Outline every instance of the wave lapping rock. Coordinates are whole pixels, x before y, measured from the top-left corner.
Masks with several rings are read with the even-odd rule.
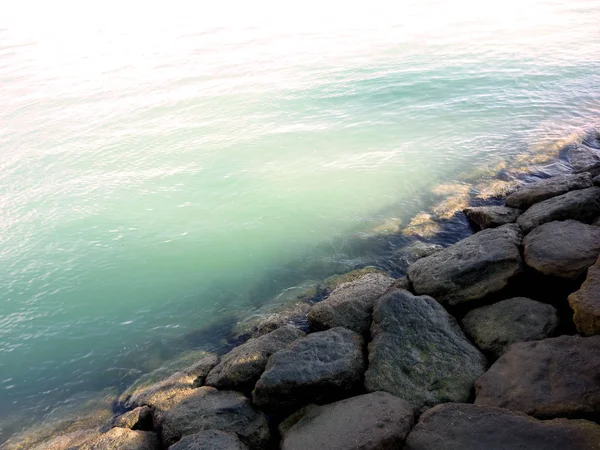
[[[495,228],[510,223],[514,223],[523,211],[520,209],[504,206],[480,206],[478,207],[470,207],[463,210],[464,213],[471,222],[477,225],[480,229]]]
[[[509,207],[525,210],[535,204],[556,196],[562,195],[570,191],[593,187],[592,178],[589,173],[582,173],[578,174],[569,174],[561,175],[538,181],[524,186],[508,196],[504,203]]]

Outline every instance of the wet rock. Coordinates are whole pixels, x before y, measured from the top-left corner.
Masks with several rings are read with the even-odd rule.
[[[562,195],[543,201],[532,206],[516,220],[526,234],[535,228],[545,223],[571,219],[586,223],[591,223],[594,219],[600,215],[600,188],[595,187],[585,189],[572,191]]]
[[[443,249],[443,246],[436,244],[427,243],[422,241],[416,241],[400,249],[394,253],[398,255],[403,265],[407,267],[411,264],[420,259],[431,255]]]
[[[506,205],[510,207],[525,210],[535,204],[554,197],[562,195],[570,191],[583,189],[592,187],[592,180],[590,174],[586,173],[572,174],[561,175],[535,182],[524,186],[506,198]]]
[[[331,450],[372,450],[400,448],[403,444],[413,424],[413,412],[405,401],[382,391],[363,395],[320,407],[314,408],[288,430],[283,439],[282,450],[302,450],[324,448]]]
[[[369,346],[369,363],[365,378],[365,387],[370,392],[383,390],[406,400],[417,414],[436,404],[444,402],[463,402],[469,399],[474,381],[486,370],[487,360],[468,340],[452,316],[435,300],[426,296],[417,297],[406,291],[398,290],[387,294],[376,302],[371,330],[372,340]]]
[[[9,441],[7,449],[24,449],[28,448],[32,450],[70,450],[77,449],[81,446],[95,439],[100,434],[97,430],[91,429],[89,430],[81,430],[62,435],[37,445],[25,447],[18,446],[12,446]]]
[[[151,409],[146,406],[142,406],[125,413],[115,419],[113,426],[114,427],[126,428],[134,430],[152,430],[152,416]]]
[[[588,173],[594,178],[598,177],[600,174],[600,162],[595,162],[597,163],[592,164],[581,169],[576,172],[579,173],[583,173],[587,172]]]
[[[580,171],[596,163],[600,162],[600,153],[599,151],[584,145],[571,144],[566,151],[567,158],[574,171]]]
[[[600,336],[587,337],[571,336],[561,336],[556,338],[513,344],[475,384],[476,392],[475,404],[500,407],[522,412],[542,419],[560,417],[590,417],[600,412]]]
[[[387,292],[388,292],[399,289],[408,290],[410,291],[411,287],[411,285],[410,281],[407,276],[405,276],[395,280],[393,284],[389,287]]]
[[[600,175],[596,175],[598,176],[595,176],[592,180],[594,186],[600,186]]]
[[[585,273],[588,267],[594,263],[600,254],[600,228],[573,220],[547,223],[537,228],[527,235],[524,240],[524,257],[526,264],[543,274],[568,279],[576,279]]]
[[[345,283],[336,288],[327,299],[314,305],[308,313],[308,318],[312,328],[316,330],[323,330],[338,327],[343,327],[361,334],[368,332],[371,322],[373,302],[387,291],[395,280],[388,276],[377,273],[371,273],[351,282]]]
[[[518,225],[511,224],[492,229],[486,229],[467,238],[428,257],[419,260],[409,267],[408,274],[416,293],[430,295],[440,301],[449,303],[453,305],[481,299],[506,287],[509,281],[522,271],[522,262],[519,247],[522,240],[522,235]]]
[[[112,450],[116,449],[123,450],[159,450],[159,440],[155,433],[146,431],[136,431],[125,428],[112,428],[107,432],[102,434],[94,439],[83,444],[77,447],[77,450]]]
[[[600,334],[600,258],[588,269],[586,279],[579,290],[575,292],[568,297],[569,304],[574,312],[573,320],[579,333],[588,336]]]
[[[165,446],[170,446],[185,436],[211,429],[235,433],[252,449],[261,450],[266,447],[270,438],[269,430],[265,416],[253,409],[248,399],[238,392],[230,391],[219,391],[210,387],[202,387],[195,390],[175,406],[159,415],[156,419]]]
[[[591,450],[600,448],[600,426],[592,422],[581,420],[556,419],[548,421],[541,421],[523,414],[504,409],[466,404],[449,403],[437,406],[425,412],[408,437],[405,450],[511,450],[519,449],[536,450]]]
[[[313,333],[296,341],[288,348],[275,353],[270,359],[264,372],[257,383],[253,395],[254,404],[265,410],[272,411],[289,409],[313,402],[336,400],[351,393],[360,383],[365,370],[364,343],[363,339],[358,333],[339,327],[325,331]]]
[[[245,343],[235,348],[221,358],[220,362],[211,370],[206,379],[206,384],[220,389],[229,389],[250,392],[264,370],[271,355],[277,351],[287,347],[298,338],[305,336],[305,333],[292,326],[284,326],[272,332],[257,338],[251,339]]]
[[[464,209],[463,211],[469,220],[481,229],[494,228],[503,225],[515,222],[518,217],[522,214],[521,210],[504,206],[482,206],[480,207],[472,207]]]
[[[308,323],[307,314],[311,306],[310,304],[300,301],[290,303],[274,305],[267,305],[263,311],[236,324],[233,330],[232,336],[234,340],[245,340],[249,338],[256,338],[264,335],[284,326],[289,325],[295,326],[301,329],[308,328]]]
[[[520,342],[543,339],[551,336],[556,332],[559,322],[557,311],[553,306],[526,298],[520,297],[501,301],[497,303],[472,310],[464,317],[462,323],[465,330],[472,338],[476,345],[482,350],[491,353],[496,359],[503,353],[509,345]]]
[[[241,442],[238,436],[234,433],[230,433],[217,430],[208,430],[183,437],[180,441],[168,448],[168,450],[248,450],[248,447]]]

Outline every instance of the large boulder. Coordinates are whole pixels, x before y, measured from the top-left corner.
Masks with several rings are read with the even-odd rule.
[[[522,213],[520,209],[503,206],[483,206],[479,207],[470,207],[463,210],[464,213],[471,222],[477,225],[479,229],[493,228],[515,222]]]
[[[17,449],[44,450],[71,450],[80,448],[80,446],[84,445],[94,440],[99,436],[100,432],[95,429],[88,429],[84,430],[80,430],[58,436],[44,442],[37,444],[30,444],[22,443],[27,446],[16,445],[16,446],[11,445],[10,441],[4,443],[2,448],[7,448],[7,450]]]
[[[592,422],[581,420],[556,419],[548,421],[541,421],[523,414],[499,408],[456,403],[439,405],[425,412],[409,435],[404,450],[514,450],[518,449],[537,450],[600,450],[600,426]]]
[[[206,379],[206,384],[220,389],[229,389],[250,392],[264,370],[271,355],[277,351],[287,347],[298,338],[305,336],[304,332],[295,327],[288,325],[260,337],[251,339],[245,343],[235,348],[221,358],[220,362],[211,370]]]
[[[536,204],[531,207],[518,218],[517,222],[526,234],[535,228],[546,223],[554,221],[563,221],[568,219],[572,219],[587,223],[591,223],[594,219],[600,215],[600,187],[592,187],[586,189],[576,190],[544,201]]]
[[[136,431],[125,428],[117,428],[111,429],[107,432],[100,435],[94,439],[75,448],[78,450],[112,450],[116,449],[123,450],[159,450],[159,440],[155,433],[147,431]]]
[[[522,240],[522,233],[517,225],[509,224],[497,228],[484,230],[467,238],[428,257],[419,260],[409,267],[408,274],[416,293],[429,295],[442,302],[447,302],[453,305],[481,299],[506,287],[511,279],[522,271],[522,261],[519,248]]]
[[[240,393],[232,391],[219,391],[211,387],[202,387],[195,390],[175,406],[155,417],[156,424],[160,432],[164,445],[168,446],[180,440],[182,437],[210,429],[214,429],[237,434],[251,449],[260,450],[265,449],[270,438],[269,428],[265,416],[253,409],[249,400]]]
[[[578,174],[571,174],[561,175],[535,182],[524,186],[506,198],[506,205],[513,208],[518,208],[524,210],[535,204],[543,201],[566,193],[570,191],[588,188],[592,187],[592,179],[589,173],[582,173]]]
[[[361,334],[368,332],[370,326],[373,307],[373,302],[387,291],[390,286],[394,283],[395,279],[380,273],[370,273],[354,281],[343,284],[336,288],[327,299],[314,305],[308,313],[308,318],[312,328],[316,330],[323,330],[336,327],[343,327]]]
[[[589,225],[573,220],[560,221],[547,223],[537,228],[527,235],[524,240],[524,258],[526,264],[542,274],[568,279],[576,279],[585,273],[588,267],[594,263],[600,254],[600,227]]]
[[[556,338],[513,344],[475,384],[476,392],[475,404],[500,407],[522,412],[540,418],[571,417],[580,417],[591,416],[600,412],[600,336],[587,337],[571,336],[561,336]]]
[[[340,401],[335,403],[311,409],[293,426],[284,435],[282,446],[282,450],[302,450],[324,448],[331,450],[375,450],[401,448],[413,424],[413,412],[405,401],[387,393],[381,392],[376,392]]]
[[[397,290],[387,294],[376,302],[371,330],[372,340],[369,346],[369,363],[365,378],[365,387],[370,392],[382,390],[405,399],[414,410],[419,413],[436,404],[447,402],[464,402],[469,399],[474,381],[486,370],[486,357],[470,343],[452,316],[435,300],[426,296],[415,296],[404,290]]]
[[[152,414],[151,409],[147,406],[141,406],[125,413],[116,418],[113,424],[113,427],[127,428],[134,430],[152,430]]]
[[[234,325],[231,336],[233,340],[242,341],[252,338],[256,338],[271,332],[286,325],[292,325],[302,329],[308,328],[308,323],[307,314],[311,305],[302,301],[292,301],[292,302],[280,304],[268,304],[261,307],[257,313],[248,317]],[[313,292],[317,292],[316,286]]]
[[[588,336],[600,334],[600,257],[593,266],[588,268],[586,279],[578,291],[575,292],[568,297],[569,304],[574,312],[573,320],[579,333]]]
[[[465,330],[479,348],[497,358],[513,343],[543,339],[554,335],[559,324],[559,318],[556,310],[553,306],[526,298],[519,297],[501,301],[491,305],[478,308],[471,311],[463,318],[462,323]]]
[[[600,162],[600,151],[597,150],[585,145],[573,144],[567,147],[566,154],[567,158],[571,166],[575,172],[579,172],[596,163]]]
[[[167,450],[248,450],[248,447],[240,441],[239,437],[234,433],[225,432],[218,430],[206,430],[194,434],[185,436],[175,444],[170,446]]]
[[[311,334],[294,342],[289,348],[278,351],[271,357],[265,370],[256,385],[253,395],[254,404],[267,411],[284,410],[310,403],[337,399],[346,396],[359,386],[365,370],[364,339],[355,332],[339,327]]]

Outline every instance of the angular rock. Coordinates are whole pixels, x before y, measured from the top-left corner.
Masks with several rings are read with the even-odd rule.
[[[578,173],[589,173],[592,177],[593,179],[599,176],[600,174],[600,161],[595,163],[594,163],[583,168],[575,172]]]
[[[523,237],[518,226],[513,223],[496,228],[484,230],[415,263],[409,267],[408,274],[416,293],[429,295],[441,302],[447,302],[453,305],[481,299],[506,287],[512,278],[522,272],[522,262],[519,247]]]
[[[543,339],[554,335],[559,324],[559,318],[556,310],[553,306],[526,298],[517,297],[472,310],[462,320],[463,327],[467,334],[471,336],[476,345],[482,350],[490,353],[496,358],[505,352],[506,348],[515,343]]]
[[[600,334],[600,257],[593,266],[588,268],[586,279],[578,291],[575,292],[568,297],[569,304],[574,312],[573,320],[579,333],[588,336],[596,335]]]
[[[561,175],[535,182],[524,186],[506,198],[506,205],[510,207],[525,210],[535,204],[556,196],[562,195],[570,191],[583,189],[592,187],[592,179],[589,173],[581,173],[579,174],[571,174]]]
[[[493,228],[514,222],[523,212],[519,209],[503,206],[482,206],[480,207],[472,207],[464,209],[463,212],[471,222],[475,224],[481,229]]]
[[[350,393],[359,386],[365,370],[364,342],[362,337],[355,332],[339,327],[325,331],[313,333],[296,341],[288,348],[275,353],[270,359],[265,370],[256,385],[253,395],[254,404],[267,411],[285,410],[313,402],[336,400]]]
[[[420,259],[431,255],[445,248],[441,245],[428,243],[421,241],[416,241],[394,252],[394,255],[398,255],[402,266],[407,267]]]
[[[524,414],[503,409],[469,404],[450,403],[437,406],[425,412],[409,435],[404,450],[513,450],[517,449],[538,450],[600,450],[600,426],[590,421],[580,420],[555,419],[548,421],[541,421]]]
[[[600,336],[587,337],[571,336],[561,336],[556,338],[513,344],[475,384],[476,392],[475,404],[500,407],[522,412],[542,419],[560,417],[583,417],[592,416],[600,412]]]
[[[324,448],[331,450],[373,450],[401,448],[413,424],[413,412],[405,401],[387,393],[381,392],[370,393],[313,409],[288,430],[284,436],[282,450],[302,450]]]
[[[126,428],[134,430],[152,430],[152,417],[151,408],[144,406],[135,408],[131,411],[127,412],[116,418],[113,424],[113,427]]]
[[[594,263],[600,254],[600,228],[573,220],[560,221],[547,223],[537,228],[527,235],[524,240],[524,258],[526,264],[544,275],[554,276],[567,279],[576,279],[585,273],[588,267]]]
[[[592,187],[586,189],[576,190],[544,201],[536,204],[531,207],[518,218],[517,222],[526,234],[535,228],[543,224],[554,221],[561,221],[571,219],[586,223],[591,223],[594,219],[600,215],[600,187]]]
[[[395,280],[388,276],[378,273],[371,273],[351,282],[343,284],[336,288],[327,299],[314,305],[308,313],[308,318],[312,328],[316,330],[324,330],[337,327],[343,327],[361,334],[368,332],[371,322],[373,302],[387,291]]]
[[[168,448],[168,450],[248,450],[248,447],[241,442],[238,436],[234,433],[230,433],[217,430],[208,430],[186,436],[176,443]]]
[[[470,343],[452,316],[435,300],[426,296],[417,297],[406,291],[398,290],[387,294],[376,302],[371,330],[372,340],[368,347],[369,361],[368,369],[365,375],[365,388],[370,392],[383,390],[406,400],[417,414],[436,404],[446,402],[464,402],[469,399],[474,381],[486,370],[487,362],[483,354]]]
[[[210,387],[202,387],[195,390],[175,406],[155,417],[157,427],[160,429],[162,439],[165,446],[171,445],[185,436],[194,434],[205,430],[212,429],[235,433],[252,449],[261,450],[266,447],[270,438],[269,429],[265,416],[253,409],[248,399],[238,392],[230,391],[219,391]]]
[[[107,432],[102,434],[96,438],[77,447],[77,450],[112,450],[116,449],[123,450],[159,450],[159,440],[155,433],[147,431],[136,431],[125,428],[112,428]]]
[[[600,153],[599,151],[584,145],[578,145],[574,144],[569,146],[566,153],[568,161],[575,172],[579,172],[588,167],[600,161]]]
[[[265,305],[258,313],[239,322],[233,327],[232,334],[232,339],[240,341],[244,341],[250,338],[256,338],[262,336],[286,325],[291,325],[301,329],[308,329],[308,323],[307,314],[311,305],[302,301],[293,301],[295,302],[281,304]],[[318,292],[316,286],[314,292]]]

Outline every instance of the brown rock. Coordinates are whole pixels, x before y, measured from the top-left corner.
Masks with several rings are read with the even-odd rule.
[[[77,447],[77,450],[113,450],[117,449],[122,450],[159,450],[159,441],[155,433],[146,431],[135,431],[125,428],[113,428],[107,432],[102,434],[96,438]]]
[[[138,407],[116,418],[112,427],[126,428],[134,430],[151,430],[152,426],[152,414],[150,408],[146,406]]]
[[[230,433],[217,430],[206,430],[194,434],[185,436],[175,444],[169,447],[168,450],[248,450],[248,447],[241,442],[238,436],[234,433]]]
[[[573,320],[579,333],[588,336],[600,334],[600,257],[593,266],[589,267],[586,279],[579,290],[575,292],[568,297],[569,304],[574,312]]]

